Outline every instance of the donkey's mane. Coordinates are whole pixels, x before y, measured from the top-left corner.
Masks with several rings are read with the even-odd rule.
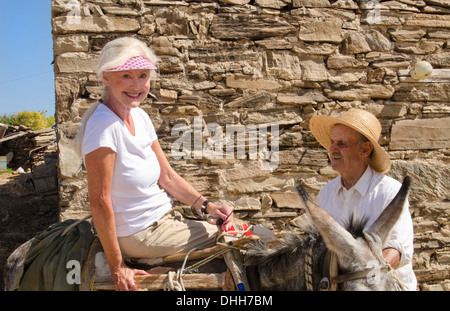
[[[261,286],[267,290],[294,290],[300,288],[304,282],[302,271],[304,271],[304,260],[305,252],[312,240],[316,239],[310,235],[306,237],[297,236],[293,231],[284,237],[275,247],[270,249],[264,243],[253,243],[249,245],[244,264],[247,266],[257,266],[260,276]]]
[[[363,237],[363,232],[366,225],[369,220],[369,216],[360,216],[353,212],[349,219],[345,222],[344,223],[344,228],[350,233],[351,233],[354,238]]]

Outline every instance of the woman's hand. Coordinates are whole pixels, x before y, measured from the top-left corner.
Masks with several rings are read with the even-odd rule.
[[[220,206],[211,202],[206,206],[206,210],[209,215],[215,218],[216,219],[207,218],[207,221],[212,224],[216,225],[220,224],[219,219],[223,221],[221,225],[223,230],[227,230],[231,227],[233,220],[233,209],[229,206],[228,205],[224,205]]]
[[[112,279],[116,291],[134,291],[138,290],[138,289],[134,281],[134,275],[149,275],[145,270],[132,269],[124,265],[122,265],[111,271]]]

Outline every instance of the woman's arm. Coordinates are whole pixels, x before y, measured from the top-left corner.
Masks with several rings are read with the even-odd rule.
[[[114,214],[112,206],[110,192],[114,167],[115,157],[115,153],[109,148],[102,147],[84,156],[86,166],[90,207],[96,230],[106,256],[111,272],[113,282],[115,286],[116,290],[138,290],[133,280],[134,274],[145,274],[145,272],[131,269],[126,266],[123,260],[116,236]]]
[[[207,199],[202,196],[183,178],[172,168],[165,155],[158,141],[153,141],[152,148],[155,153],[161,168],[161,174],[158,183],[166,192],[174,198],[183,203],[190,206],[194,204],[195,208],[201,209],[202,203]],[[229,216],[226,224],[231,224],[232,220],[232,208],[226,205],[220,206],[213,204],[211,201],[206,207],[208,213],[215,218],[225,220]]]

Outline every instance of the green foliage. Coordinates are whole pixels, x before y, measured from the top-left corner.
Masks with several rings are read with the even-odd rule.
[[[23,125],[29,127],[35,130],[52,127],[55,121],[53,116],[46,116],[46,111],[36,112],[38,111],[24,111],[18,113],[7,115],[0,116],[0,123],[8,125],[16,125],[14,126]]]
[[[7,174],[12,174],[13,172],[14,171],[10,168],[5,169],[7,170],[0,169],[0,175]]]

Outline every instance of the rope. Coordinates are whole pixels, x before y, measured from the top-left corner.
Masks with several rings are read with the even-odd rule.
[[[313,291],[312,274],[312,257],[313,247],[315,242],[315,238],[312,236],[310,236],[310,243],[305,256],[305,265],[304,269],[305,277],[305,281],[306,289],[309,291]]]
[[[388,270],[392,277],[396,282],[399,286],[402,291],[406,291],[407,288],[405,284],[400,281],[397,271],[388,264]]]
[[[224,254],[230,250],[226,249],[222,249],[215,254],[205,258],[194,264],[185,269],[187,271],[189,271],[197,269],[203,265]]]
[[[198,271],[198,268],[202,266],[216,258],[232,250],[242,250],[243,248],[233,246],[218,242],[217,244],[224,246],[225,248],[218,251],[214,254],[207,257],[201,260],[186,268],[185,267],[190,253],[196,250],[195,248],[190,250],[186,255],[183,262],[182,267],[176,271],[170,271],[168,274],[168,281],[164,286],[164,291],[186,291],[182,279],[183,273],[192,273]],[[248,228],[244,233],[248,230]]]
[[[189,256],[191,252],[195,251],[196,249],[194,248],[189,251],[186,255],[182,266],[180,270],[179,268],[176,273],[174,271],[170,271],[168,274],[168,282],[165,284],[164,289],[166,291],[170,290],[173,291],[185,291],[185,288],[182,279],[183,271],[184,273],[186,263]],[[176,274],[176,277],[177,281],[172,280]]]
[[[95,275],[93,275],[90,282],[90,291],[96,291],[95,286],[95,279],[96,279]]]
[[[185,266],[190,253],[196,250],[196,248],[194,248],[189,251],[186,255],[182,266],[180,270],[179,268],[176,273],[174,271],[170,271],[168,274],[168,279],[170,279],[166,283],[163,290],[167,291],[171,290],[172,291],[185,291],[185,288],[182,279],[183,272],[185,271]],[[175,282],[174,278],[175,274],[177,279]]]
[[[217,242],[216,245],[220,245],[226,248],[228,248],[228,250],[235,250],[240,251],[244,249],[245,248],[239,247],[238,247],[226,244],[227,243]],[[222,250],[218,252],[224,251]]]
[[[183,291],[185,290],[183,286],[178,281],[174,280],[175,275],[178,280],[179,276],[179,269],[176,273],[175,271],[170,271],[168,274],[168,282],[165,283],[164,287],[164,291]]]
[[[207,257],[201,260],[185,269],[182,270],[187,271],[188,271],[197,269],[203,265],[224,254],[232,250],[240,250],[238,251],[245,249],[242,247],[237,247],[233,246],[223,243],[217,242],[217,245],[220,245],[225,247],[225,249],[222,249],[218,251],[214,254]],[[185,263],[187,258],[189,254],[189,252],[185,258]]]

